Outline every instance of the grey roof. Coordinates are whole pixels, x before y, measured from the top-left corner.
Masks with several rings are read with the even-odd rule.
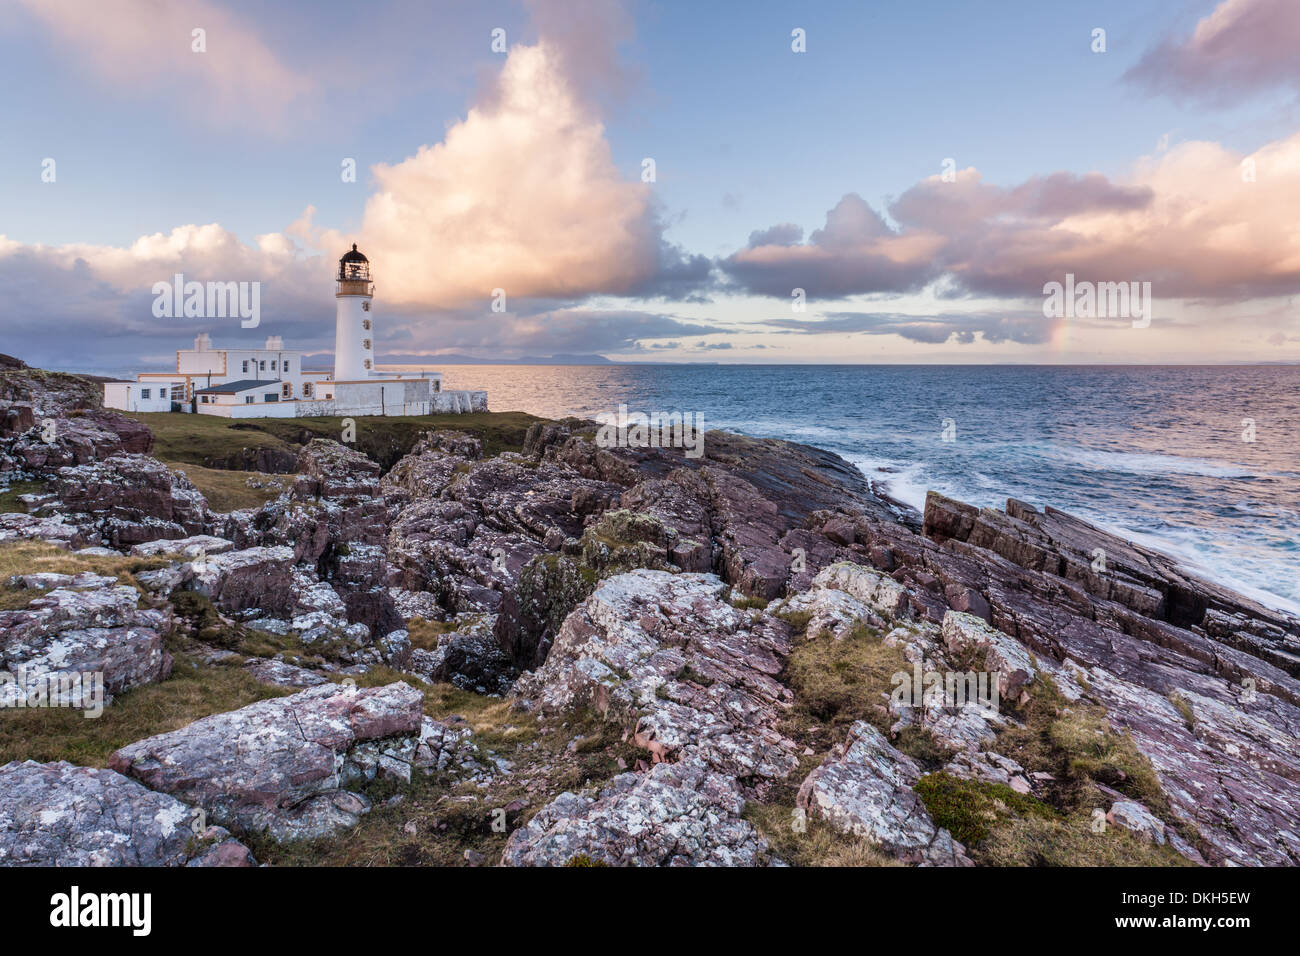
[[[281,385],[281,380],[240,380],[195,390],[195,394],[233,394],[259,387],[269,387]]]

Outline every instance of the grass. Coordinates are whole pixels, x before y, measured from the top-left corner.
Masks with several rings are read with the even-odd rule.
[[[0,586],[14,575],[45,572],[72,575],[87,571],[106,576],[123,576],[167,566],[174,559],[163,556],[145,558],[121,555],[109,556],[78,555],[48,543],[36,541],[0,542]]]
[[[483,788],[442,776],[416,775],[409,786],[380,781],[362,789],[374,805],[355,828],[334,837],[277,844],[257,834],[244,837],[259,862],[282,866],[466,866],[466,854],[482,856],[486,865],[496,864],[510,834],[562,791],[596,787],[623,770],[619,758],[630,768],[636,759],[649,760],[649,753],[625,742],[623,728],[588,714],[569,714],[556,723],[541,724],[535,716],[513,710],[510,701],[467,692],[448,684],[425,685],[411,677],[379,666],[356,678],[358,686],[377,686],[401,679],[425,692],[425,714],[444,721],[458,716],[474,731],[473,741],[481,748],[512,761],[512,771]]]
[[[1009,724],[1002,729],[991,749],[1017,760],[1029,772],[1047,772],[1055,778],[1052,803],[1067,811],[1081,806],[1083,796],[1091,796],[1090,782],[1102,783],[1145,804],[1156,814],[1172,824],[1175,820],[1154,768],[1127,733],[1113,729],[1103,708],[1082,700],[1070,702],[1049,678],[1041,674],[1031,686],[1029,702],[1021,709],[1009,708],[1022,725]]]
[[[225,464],[246,461],[250,453],[265,449],[296,455],[301,446],[318,437],[340,440],[342,433],[342,418],[251,419],[233,420],[217,416],[176,413],[140,413],[130,416],[146,424],[155,434],[154,456],[169,463],[217,468]],[[441,428],[469,433],[482,441],[485,457],[521,449],[529,425],[541,419],[523,412],[489,412],[459,415],[450,414],[423,416],[356,417],[356,447],[388,469],[406,454],[424,432]]]
[[[422,618],[412,618],[407,625],[408,635],[412,647],[429,651],[436,651],[441,636],[452,632],[465,625],[454,622],[428,621]]]
[[[205,666],[178,652],[171,676],[163,682],[141,686],[117,695],[98,718],[87,719],[79,709],[49,708],[26,710],[0,710],[0,765],[12,760],[67,761],[78,765],[103,767],[114,750],[145,737],[178,729],[204,716],[230,711],[265,698],[283,696],[288,691],[258,682],[238,666]]]
[[[1195,732],[1196,720],[1193,707],[1189,701],[1181,694],[1177,691],[1173,691],[1168,696],[1168,698],[1183,719],[1185,725],[1189,731]]]
[[[281,488],[270,487],[256,488],[248,486],[249,479],[254,479],[265,484],[271,476],[258,472],[207,468],[203,466],[185,462],[169,461],[165,463],[175,470],[182,471],[206,498],[211,509],[217,512],[227,512],[248,508],[256,508],[275,498],[292,484],[292,477],[281,478]]]
[[[146,424],[156,436],[152,456],[175,465],[198,465],[210,467],[250,450],[268,449],[297,454],[297,448],[285,440],[262,429],[260,423],[244,422],[207,414],[161,413],[136,413],[127,416]]]
[[[887,706],[893,675],[912,668],[900,647],[886,646],[874,629],[860,623],[839,641],[828,635],[797,642],[787,662],[783,680],[795,691],[795,703],[785,729],[796,740],[822,753],[842,740],[850,723],[865,719],[888,736],[894,721]],[[948,756],[927,730],[915,726],[906,728],[891,741],[896,748],[927,766],[942,762]]]
[[[21,481],[12,483],[6,490],[0,492],[0,513],[25,513],[26,509],[18,499],[20,495],[41,493],[44,489],[44,483],[37,481]]]
[[[768,841],[770,854],[783,862],[793,866],[810,867],[873,867],[902,865],[865,839],[841,832],[820,819],[796,814],[793,804],[766,804],[748,803],[742,816]]]

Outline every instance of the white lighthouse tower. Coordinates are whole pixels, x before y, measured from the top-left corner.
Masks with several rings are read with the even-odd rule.
[[[336,278],[336,336],[334,382],[354,382],[371,378],[374,370],[374,334],[372,306],[373,290],[368,259],[358,251],[355,242],[351,249],[341,257]]]

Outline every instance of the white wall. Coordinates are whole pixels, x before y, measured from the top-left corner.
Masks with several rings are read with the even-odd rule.
[[[165,412],[171,410],[171,388],[182,383],[162,382],[140,383],[105,383],[103,407],[135,412]],[[148,392],[150,397],[144,398],[144,392]]]
[[[338,416],[421,415],[429,414],[431,397],[430,381],[418,379],[397,381],[380,379],[371,382],[357,383],[344,383],[326,387],[327,393],[332,389],[335,412]]]
[[[294,401],[265,402],[261,400],[261,393],[255,393],[258,400],[251,404],[245,403],[243,395],[229,396],[217,396],[221,399],[236,399],[232,401],[221,401],[205,404],[200,400],[197,409],[199,413],[236,419],[273,417],[278,418],[292,418],[298,414],[296,407],[298,403]]]
[[[304,379],[302,366],[304,352],[295,350],[229,349],[198,352],[191,350],[178,350],[178,365],[182,373],[193,375],[198,388],[246,379],[281,380],[293,383],[295,397],[302,395],[301,384]],[[282,364],[287,361],[289,365],[288,373],[284,372]],[[244,371],[244,362],[248,362],[248,370]],[[222,352],[226,355],[223,363]]]

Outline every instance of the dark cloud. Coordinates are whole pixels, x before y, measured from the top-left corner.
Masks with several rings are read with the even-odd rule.
[[[779,246],[788,246],[796,244],[803,240],[804,232],[803,228],[795,224],[789,223],[781,223],[763,230],[755,230],[749,235],[748,248],[753,248],[770,245]]]
[[[720,270],[742,291],[790,298],[793,289],[803,289],[808,299],[833,299],[860,293],[917,291],[936,275],[935,265],[914,243],[895,233],[859,195],[847,194],[828,212],[825,225],[811,234],[807,243],[797,242],[803,231],[786,223],[752,233],[749,246],[718,263]]]

